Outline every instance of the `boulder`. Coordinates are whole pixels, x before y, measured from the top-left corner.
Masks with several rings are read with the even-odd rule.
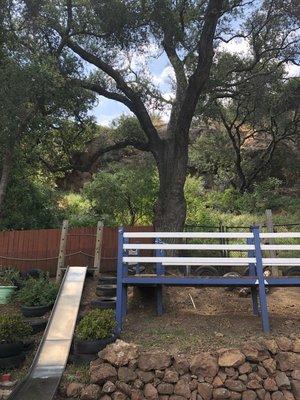
[[[102,384],[109,380],[111,380],[115,381],[117,377],[117,372],[115,368],[111,365],[107,363],[103,363],[98,366],[91,367],[90,370],[90,374],[91,380],[90,378],[91,383],[98,384]]]
[[[117,367],[123,366],[128,364],[132,360],[136,359],[139,354],[139,349],[137,345],[133,343],[128,343],[118,339],[116,342],[109,345],[104,349],[98,353],[99,357]]]
[[[246,362],[241,365],[240,365],[238,369],[239,369],[239,373],[242,374],[247,374],[251,372],[252,370],[251,364],[248,362]]]
[[[214,378],[218,372],[219,366],[218,368],[218,363],[216,357],[212,356],[211,354],[206,352],[202,352],[194,356],[191,362],[190,367],[191,373],[198,376],[200,375],[204,377],[210,377]]]
[[[300,400],[300,381],[298,380],[292,380],[291,382],[291,386],[292,392],[296,400]]]
[[[286,373],[280,371],[278,372],[277,372],[275,376],[275,380],[279,389],[286,388],[284,389],[289,389],[290,387],[290,383],[289,379],[286,374]]]
[[[66,394],[68,398],[77,397],[79,397],[84,386],[83,384],[76,382],[71,382],[67,387]]]
[[[291,376],[292,378],[296,380],[300,380],[300,369],[294,369],[296,370],[292,371]]]
[[[264,343],[269,352],[273,354],[273,355],[278,353],[277,352],[279,351],[279,348],[277,344],[276,340],[272,339],[264,339]]]
[[[242,400],[255,400],[257,399],[256,392],[251,390],[247,390],[243,392],[242,396]]]
[[[148,383],[153,382],[154,378],[155,377],[153,372],[149,372],[138,370],[137,369],[137,374],[140,380],[144,382],[144,383]]]
[[[224,384],[229,390],[238,392],[242,392],[247,389],[246,388],[245,384],[241,381],[239,380],[227,379]]]
[[[199,383],[198,386],[197,390],[199,395],[200,395],[203,400],[210,400],[212,399],[213,387],[209,383],[203,382],[205,383]]]
[[[147,383],[144,388],[144,395],[147,399],[152,400],[154,400],[158,399],[158,392],[156,388],[150,383]]]
[[[262,388],[262,384],[260,383],[261,382],[255,379],[253,379],[249,381],[246,386],[247,386],[248,389],[255,390],[260,389]]]
[[[281,337],[276,338],[276,341],[278,346],[281,351],[291,351],[293,348],[293,342],[288,338],[283,336],[279,336]]]
[[[157,390],[159,394],[164,395],[169,395],[173,394],[174,390],[174,386],[172,384],[163,382],[157,386]]]
[[[230,398],[230,391],[228,389],[224,388],[217,388],[213,390],[213,399],[226,399]]]
[[[299,369],[300,363],[300,354],[295,353],[291,352],[279,352],[275,357],[276,360],[278,364],[278,368],[282,371],[286,371],[293,370],[298,366]]]
[[[277,392],[273,392],[271,395],[271,399],[274,400],[283,400],[284,398],[284,396],[282,392],[280,391],[275,391]]]
[[[297,353],[300,353],[300,338],[297,338],[294,343],[293,347],[293,351]]]
[[[236,349],[227,349],[220,353],[219,352],[219,357],[218,362],[219,366],[224,367],[237,367],[245,363],[245,356],[240,350]]]
[[[185,355],[179,354],[174,356],[174,367],[178,374],[182,375],[188,372],[189,370],[189,362]]]
[[[137,376],[135,372],[131,369],[127,367],[120,367],[118,371],[118,379],[121,381],[126,382],[124,383],[130,382],[135,380]]]
[[[116,383],[116,387],[117,391],[119,391],[123,393],[128,396],[131,396],[131,387],[127,384],[125,382],[117,381]]]
[[[111,397],[112,399],[113,400],[126,400],[126,395],[123,393],[119,391],[117,391],[113,393]]]
[[[103,386],[102,391],[104,393],[109,394],[113,393],[116,389],[116,387],[114,383],[110,381],[106,381]]]
[[[138,368],[144,371],[157,370],[163,370],[167,368],[171,365],[171,356],[166,352],[162,351],[158,351],[156,352],[150,352],[141,354],[138,361]]]
[[[132,389],[131,394],[131,400],[143,400],[144,398],[143,392],[141,390],[137,389]]]
[[[274,378],[269,377],[265,379],[263,385],[265,390],[266,390],[270,392],[277,391],[278,389],[278,387]]]
[[[99,398],[100,392],[100,388],[98,385],[92,384],[90,384],[81,389],[81,394],[80,399],[83,400],[98,400]]]
[[[176,383],[179,379],[178,373],[174,370],[170,369],[166,369],[165,372],[163,379],[165,382],[170,383]]]
[[[188,399],[191,395],[191,391],[189,387],[189,385],[187,381],[183,379],[180,379],[175,385],[174,389],[174,393],[179,396],[181,396]]]

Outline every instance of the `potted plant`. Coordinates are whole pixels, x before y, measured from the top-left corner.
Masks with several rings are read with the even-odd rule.
[[[19,292],[17,298],[21,305],[21,310],[22,314],[26,317],[40,317],[47,313],[52,307],[55,301],[58,291],[58,287],[56,284],[49,281],[48,277],[42,277],[38,279],[29,278]]]
[[[114,333],[116,325],[114,310],[109,309],[103,310],[99,309],[95,309],[88,312],[80,321],[76,329],[75,336],[74,347],[75,353],[84,354],[92,354],[96,353],[102,349],[108,344],[113,342],[116,338]]]
[[[1,269],[0,272],[0,304],[7,304],[11,296],[17,288],[15,284],[19,277],[19,272],[15,270],[10,268],[5,268],[7,269]]]
[[[0,368],[15,367],[19,365],[24,359],[23,350],[24,350],[23,341],[29,336],[31,332],[31,328],[29,324],[25,322],[21,314],[18,313],[14,314],[10,314],[4,313],[0,315]]]

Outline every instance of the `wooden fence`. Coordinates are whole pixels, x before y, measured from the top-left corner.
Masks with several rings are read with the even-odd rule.
[[[39,268],[49,272],[51,276],[56,276],[61,229],[41,229],[39,230],[13,231],[0,232],[0,268],[8,266],[17,268],[22,271],[25,271],[34,268]],[[66,265],[75,266],[93,266],[95,246],[95,241],[96,227],[90,227],[86,228],[69,228],[66,249]],[[117,249],[117,228],[112,228],[104,227],[101,257],[101,271],[114,271],[116,267]],[[153,227],[128,227],[127,230],[134,231],[151,231]]]

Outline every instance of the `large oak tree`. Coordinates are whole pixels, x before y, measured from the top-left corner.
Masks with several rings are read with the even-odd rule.
[[[294,60],[296,21],[293,0],[267,0],[261,1],[241,0],[66,0],[38,1],[29,0],[12,2],[19,9],[15,14],[18,33],[32,50],[44,53],[50,53],[57,58],[62,75],[68,80],[99,95],[123,104],[136,116],[144,132],[144,136],[124,138],[122,146],[130,145],[144,151],[150,151],[155,159],[159,174],[159,192],[155,210],[155,229],[182,230],[186,214],[186,205],[183,192],[187,171],[189,134],[195,110],[200,96],[207,90],[212,66],[216,60],[215,51],[220,44],[241,38],[255,42],[254,51],[248,63],[236,63],[230,72],[232,77],[242,69],[248,70],[264,59],[276,58],[283,62]],[[149,69],[150,59],[160,54],[166,56],[174,74],[171,101],[153,83]],[[152,111],[169,109],[169,120],[165,132],[158,131],[151,120]],[[78,72],[73,73],[75,64]]]

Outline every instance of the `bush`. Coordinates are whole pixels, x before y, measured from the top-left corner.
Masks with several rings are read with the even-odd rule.
[[[92,341],[104,339],[108,337],[112,332],[116,325],[115,318],[115,314],[113,310],[102,310],[96,309],[87,313],[81,321],[80,321],[76,330],[76,336],[79,340],[88,341]]]
[[[21,341],[27,337],[31,334],[32,330],[31,326],[26,322],[24,320],[21,314],[0,314],[0,342],[15,343]]]
[[[22,288],[18,293],[17,297],[21,304],[25,306],[45,306],[52,305],[55,301],[58,291],[58,286],[54,283],[50,282],[46,276],[41,278],[37,279],[32,278],[28,279]]]
[[[15,283],[19,280],[20,276],[19,272],[16,270],[12,268],[7,268],[0,270],[0,286],[15,286]]]

